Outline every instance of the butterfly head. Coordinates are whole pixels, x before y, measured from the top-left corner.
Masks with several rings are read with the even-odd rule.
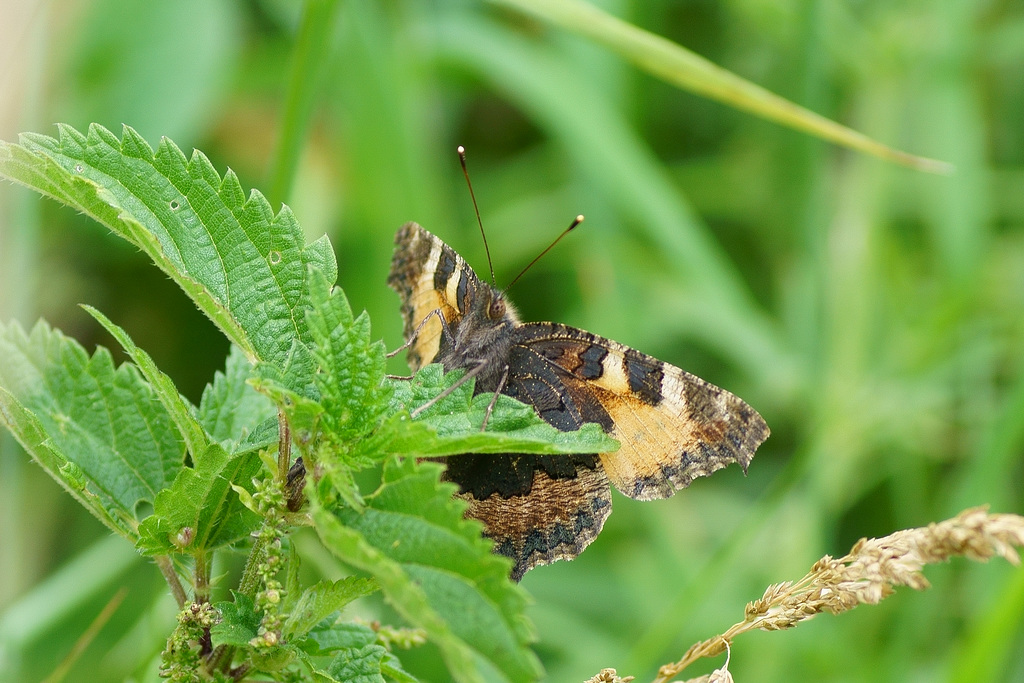
[[[505,298],[503,293],[496,290],[492,290],[486,314],[489,320],[499,323],[504,320],[509,313]]]
[[[448,370],[459,368],[471,368],[481,363],[485,365],[477,380],[477,391],[493,391],[506,367],[512,339],[511,330],[520,323],[513,307],[501,291],[478,280],[470,290],[471,294],[464,316],[451,327],[451,338],[442,339],[437,358]]]
[[[470,304],[466,318],[473,319],[473,323],[479,326],[496,326],[500,328],[511,327],[520,323],[519,318],[514,306],[507,298],[504,292],[483,282],[478,281],[474,299]]]

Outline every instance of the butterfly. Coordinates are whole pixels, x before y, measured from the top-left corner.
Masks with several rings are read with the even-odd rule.
[[[611,511],[610,484],[634,500],[666,499],[695,479],[737,462],[745,472],[757,448],[769,436],[769,428],[758,413],[738,397],[680,369],[618,343],[570,326],[547,322],[522,323],[503,292],[483,281],[451,247],[416,223],[407,223],[398,232],[387,284],[400,295],[409,366],[415,371],[429,363],[441,363],[446,371],[462,368],[476,373],[475,394],[501,392],[533,407],[542,419],[562,431],[574,431],[589,422],[597,423],[622,445],[617,452],[575,455],[479,454],[448,456],[444,478],[459,485],[458,495],[468,502],[467,516],[483,523],[485,535],[494,540],[494,551],[513,559],[512,578],[518,581],[532,567],[578,556],[597,536]]]

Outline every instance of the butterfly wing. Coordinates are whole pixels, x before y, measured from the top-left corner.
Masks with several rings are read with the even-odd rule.
[[[596,454],[550,455],[500,454],[493,456],[463,455],[448,458],[447,479],[459,483],[462,495],[469,503],[468,516],[484,521],[487,536],[494,540],[496,551],[511,558],[514,563],[512,577],[517,581],[528,569],[558,560],[575,558],[597,537],[612,509],[609,483]],[[583,413],[563,387],[557,371],[540,356],[524,346],[513,346],[509,359],[508,378],[504,393],[532,406],[543,419],[562,431],[576,431],[587,421]]]
[[[512,579],[518,581],[530,568],[563,559],[573,559],[598,536],[611,510],[611,499],[608,479],[594,456],[540,456],[520,454],[500,454],[487,456],[469,455],[448,457],[447,479],[472,489],[459,495],[468,502],[467,516],[482,521],[486,536],[495,541],[494,551],[513,559]],[[471,491],[503,474],[513,472],[520,480],[529,482],[527,492],[506,496],[497,490],[484,497]],[[562,475],[548,475],[545,459],[564,471]]]
[[[615,453],[563,456],[513,454],[452,456],[444,478],[459,484],[461,496],[469,503],[467,516],[480,520],[495,543],[495,550],[514,559],[512,577],[518,580],[531,567],[577,556],[599,533],[611,509],[609,481],[627,495],[642,500],[668,497],[697,478],[737,461],[745,470],[758,446],[768,437],[768,428],[759,415],[739,398],[690,374],[620,344],[574,328],[550,323],[520,324],[510,312],[508,328],[512,337],[506,361],[504,350],[491,360],[507,364],[509,378],[503,392],[533,406],[545,421],[564,431],[576,430],[585,422],[597,422],[623,445]],[[411,342],[408,361],[413,371],[459,348],[448,347],[484,285],[456,251],[413,222],[399,229],[388,283],[401,296],[406,340]],[[483,353],[490,347],[490,340],[479,347]]]
[[[512,579],[519,580],[530,567],[575,557],[598,535],[611,509],[610,486],[596,455],[540,456],[525,454],[497,454],[493,455],[462,455],[445,458],[447,467],[444,478],[460,485],[460,496],[468,502],[467,516],[483,522],[486,535],[494,541],[496,551],[513,559]],[[412,340],[407,360],[414,371],[440,357],[447,346],[441,322],[433,313],[439,310],[454,337],[483,284],[460,256],[438,238],[415,223],[408,223],[398,230],[388,283],[401,297],[405,339]],[[561,383],[546,363],[529,350],[515,347],[507,361],[509,376],[503,392],[535,407],[542,416],[561,430],[576,430],[584,421],[569,396],[559,397],[550,391]]]
[[[410,368],[415,372],[423,366],[435,361],[441,348],[444,327],[434,312],[439,311],[452,331],[470,308],[472,299],[479,287],[479,281],[474,271],[458,254],[441,240],[417,224],[410,222],[402,226],[395,238],[396,246],[387,283],[400,295],[404,327],[404,339],[412,341],[407,358]]]
[[[516,328],[514,343],[535,353],[549,363],[586,422],[598,422],[622,444],[617,452],[600,454],[600,459],[609,480],[626,495],[639,500],[667,498],[699,477],[708,475],[736,461],[745,472],[757,448],[769,435],[769,429],[759,414],[738,397],[691,374],[618,343],[575,328],[552,323],[527,323]]]

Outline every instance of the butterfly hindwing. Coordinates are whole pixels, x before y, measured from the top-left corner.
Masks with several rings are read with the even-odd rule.
[[[462,495],[469,503],[466,515],[484,522],[486,535],[495,542],[495,551],[513,560],[512,579],[518,581],[531,568],[559,560],[576,558],[597,536],[611,511],[611,497],[608,479],[599,465],[591,469],[581,465],[572,476],[553,478],[541,468],[533,470],[531,494],[506,498],[496,493],[483,499]]]

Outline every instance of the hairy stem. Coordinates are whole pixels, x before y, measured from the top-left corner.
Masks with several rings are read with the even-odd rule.
[[[238,681],[243,679],[250,669],[250,665],[246,664],[242,664],[229,672],[230,677],[234,680]]]
[[[194,601],[198,603],[204,603],[209,602],[210,594],[210,575],[212,560],[211,556],[204,552],[199,552],[194,555],[195,563],[194,573],[195,577],[195,590]]]
[[[227,672],[233,660],[236,647],[225,645],[220,645],[214,649],[208,659],[207,670],[211,673],[219,671],[223,672]]]
[[[287,482],[288,474],[291,462],[290,451],[291,444],[290,427],[284,412],[279,410],[278,413],[279,431],[278,459],[277,464],[278,468],[277,477],[278,481],[284,486]]]
[[[250,597],[254,597],[258,589],[260,581],[258,568],[263,561],[266,555],[266,541],[262,538],[257,538],[254,542],[245,566],[239,586],[239,592]]]
[[[166,555],[159,555],[154,558],[155,562],[168,584],[179,609],[183,608],[189,599],[175,571],[170,557]]]

